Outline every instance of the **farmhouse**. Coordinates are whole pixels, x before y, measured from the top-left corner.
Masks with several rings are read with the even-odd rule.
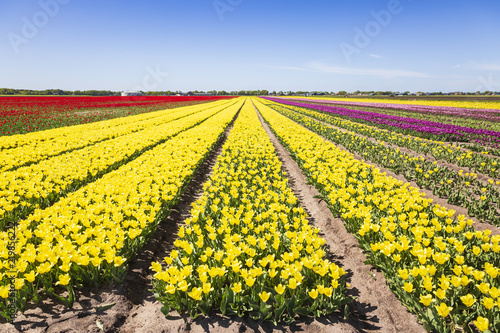
[[[121,93],[121,96],[142,96],[143,94],[142,92],[136,91],[125,91]]]

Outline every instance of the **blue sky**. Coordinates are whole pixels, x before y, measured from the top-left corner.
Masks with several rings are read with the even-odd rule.
[[[1,0],[0,5],[0,87],[36,89],[57,88],[71,90],[101,89],[120,90],[228,90],[267,89],[271,91],[308,90],[336,91],[340,90],[453,91],[500,90],[500,4],[497,0],[455,1],[392,0],[388,1],[208,0],[39,0],[35,1]]]

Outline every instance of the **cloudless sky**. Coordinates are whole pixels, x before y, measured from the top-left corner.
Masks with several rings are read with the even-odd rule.
[[[340,90],[453,91],[500,90],[500,4],[499,0],[455,1],[393,0],[389,1],[367,0],[322,1],[285,0],[39,0],[0,0],[0,88],[41,89],[58,88],[68,90],[104,89],[117,91],[141,88],[145,90],[247,90],[260,89],[289,91],[306,90],[336,91]]]

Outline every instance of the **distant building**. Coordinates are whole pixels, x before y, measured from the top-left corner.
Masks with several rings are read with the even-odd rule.
[[[136,91],[125,91],[121,93],[121,96],[142,96],[143,94],[142,92]]]
[[[190,91],[191,92],[186,93],[187,96],[211,96],[214,94],[210,93],[194,93]]]

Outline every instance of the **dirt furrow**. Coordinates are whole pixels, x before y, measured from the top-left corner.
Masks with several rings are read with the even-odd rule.
[[[350,316],[346,319],[332,317],[327,318],[333,322],[333,327],[325,327],[325,330],[334,332],[343,331],[350,326],[360,332],[426,332],[418,322],[416,316],[409,313],[387,286],[384,276],[373,267],[365,264],[366,258],[359,246],[357,239],[346,230],[341,219],[334,217],[324,201],[313,198],[320,193],[313,186],[308,184],[298,165],[279,141],[259,114],[264,127],[274,145],[289,179],[291,187],[310,217],[312,224],[320,229],[332,256],[332,260],[343,267],[348,272],[347,278],[351,286],[349,292],[351,296],[355,296],[356,300],[349,305]],[[322,322],[318,322],[321,328]]]
[[[372,107],[368,107],[349,105],[338,104],[333,101],[323,101],[319,102],[313,100],[303,99],[303,101],[307,101],[316,104],[327,106],[331,106],[358,111],[364,111],[380,113],[384,113],[386,109],[382,108]],[[467,142],[462,142],[458,143],[453,141],[445,141],[437,140],[437,141],[452,145],[459,148],[459,150],[466,153],[470,152],[477,155],[477,152],[471,149],[467,148],[467,146],[473,146],[475,143]],[[494,155],[489,155],[496,159],[500,161],[500,156]],[[464,124],[450,123],[451,125],[464,126]],[[296,102],[299,100],[293,99],[289,99],[287,101],[292,102]],[[412,138],[414,136],[402,134],[403,136]],[[440,122],[445,123],[443,120],[437,120]],[[387,131],[386,129],[381,128],[379,129]],[[433,140],[423,139],[429,141]]]
[[[477,174],[477,180],[486,186],[489,179],[496,179],[480,172],[473,170],[468,167],[461,167],[457,165],[443,160],[439,160],[430,154],[419,153],[406,147],[402,147],[388,141],[384,141],[361,134],[352,132],[355,135],[361,138],[364,138],[368,140],[373,143],[377,143],[384,142],[385,145],[391,148],[398,149],[402,152],[407,154],[413,157],[423,157],[427,160],[431,162],[436,162],[438,166],[445,167],[449,168],[457,172],[461,170],[465,173],[473,173]],[[302,115],[336,129],[344,133],[349,131],[345,129],[317,119],[304,114],[300,114]]]
[[[339,148],[350,152],[353,156],[355,158],[368,164],[373,166],[386,173],[387,175],[399,180],[410,183],[412,187],[418,188],[421,192],[425,193],[427,198],[431,198],[433,202],[449,209],[455,210],[457,215],[464,215],[467,219],[471,219],[475,222],[473,226],[477,230],[484,230],[489,229],[492,231],[492,235],[500,235],[500,228],[491,224],[482,222],[475,217],[470,217],[468,214],[468,209],[460,206],[449,204],[446,199],[441,198],[433,194],[432,190],[428,190],[420,187],[415,181],[409,181],[402,175],[394,173],[394,172],[368,160],[360,155],[350,150],[339,144],[333,142],[322,136],[323,139],[333,144]],[[321,122],[326,125],[344,132],[348,131],[325,122]],[[410,149],[394,146],[405,152]],[[454,170],[457,171],[461,169],[467,171],[463,168],[459,168],[454,164]],[[312,133],[315,133],[301,124],[297,123]],[[366,136],[355,134],[362,137]],[[309,117],[320,122],[319,120]],[[448,166],[447,164],[443,164],[441,165]],[[479,173],[478,178],[479,180]]]
[[[0,324],[1,332],[96,332],[166,332],[204,331],[208,324],[206,320],[192,321],[188,316],[180,316],[173,312],[168,320],[161,311],[162,304],[157,301],[150,289],[152,289],[150,264],[154,261],[162,261],[172,250],[179,226],[190,214],[191,204],[201,196],[202,187],[211,174],[213,168],[237,116],[228,127],[215,147],[195,173],[194,177],[166,219],[159,224],[155,233],[133,260],[129,263],[129,270],[124,280],[120,285],[112,286],[103,286],[99,288],[85,288],[77,293],[78,299],[71,310],[47,297],[38,304],[32,305],[22,314],[16,317],[13,324]],[[241,324],[229,322],[227,318],[217,317],[211,321],[217,326],[232,327],[234,332],[239,331]],[[197,330],[193,328],[199,326]]]

